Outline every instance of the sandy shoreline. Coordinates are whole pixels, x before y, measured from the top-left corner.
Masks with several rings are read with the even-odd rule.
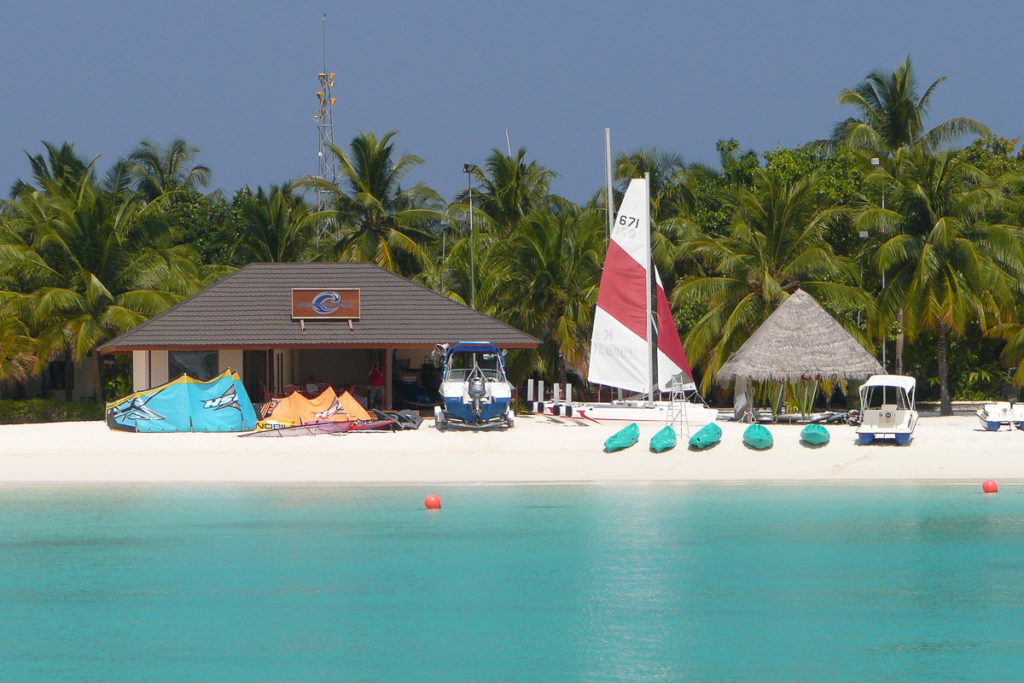
[[[856,446],[853,428],[843,425],[830,426],[832,440],[826,447],[813,449],[799,445],[799,426],[772,425],[775,447],[763,452],[747,449],[740,440],[744,425],[722,422],[723,442],[708,451],[689,451],[683,443],[665,454],[650,454],[646,444],[659,425],[641,425],[641,442],[624,452],[604,454],[602,444],[617,426],[524,415],[509,432],[437,432],[429,419],[416,431],[274,438],[241,438],[234,434],[135,434],[111,431],[101,422],[0,426],[0,485],[45,484],[210,483],[439,484],[627,482],[953,482],[978,483],[991,477],[1001,484],[1024,482],[1024,433],[1014,431],[984,432],[974,416],[922,417],[911,445]]]

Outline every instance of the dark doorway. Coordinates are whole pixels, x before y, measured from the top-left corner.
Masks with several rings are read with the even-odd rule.
[[[243,354],[243,375],[242,380],[250,399],[254,403],[262,403],[268,400],[274,388],[270,384],[272,352],[268,350],[253,351],[247,350]]]

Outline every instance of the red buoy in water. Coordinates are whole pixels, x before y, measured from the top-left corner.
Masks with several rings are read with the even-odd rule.
[[[993,480],[985,480],[982,485],[983,492],[988,493],[998,493],[998,487],[997,483]]]
[[[438,495],[432,494],[428,494],[425,499],[425,507],[428,509],[441,509],[441,501]]]

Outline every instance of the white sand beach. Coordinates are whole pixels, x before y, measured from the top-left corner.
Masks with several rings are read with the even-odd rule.
[[[1024,433],[1017,431],[984,432],[974,416],[922,417],[910,445],[855,445],[854,428],[844,425],[830,426],[831,443],[818,449],[799,445],[799,425],[773,425],[774,448],[756,452],[741,444],[742,424],[722,422],[723,442],[707,451],[689,451],[683,443],[663,454],[650,453],[646,444],[660,425],[641,425],[641,441],[621,453],[603,453],[603,442],[618,426],[539,416],[522,416],[508,432],[435,431],[429,419],[416,431],[274,438],[241,438],[236,434],[138,434],[113,431],[100,422],[0,426],[0,484],[205,483],[460,483],[649,482],[920,482],[935,481],[977,483],[990,478],[1002,483],[1024,482]]]

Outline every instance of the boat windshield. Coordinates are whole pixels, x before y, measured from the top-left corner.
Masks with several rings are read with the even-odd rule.
[[[873,386],[868,391],[862,409],[877,409],[887,405],[895,405],[897,410],[907,410],[913,407],[906,392],[899,387],[887,386]]]
[[[446,376],[448,380],[462,381],[468,378],[473,369],[474,365],[478,366],[484,378],[488,380],[497,381],[504,380],[504,375],[499,357],[495,354],[481,353],[466,353],[462,354],[452,354],[449,358]]]

